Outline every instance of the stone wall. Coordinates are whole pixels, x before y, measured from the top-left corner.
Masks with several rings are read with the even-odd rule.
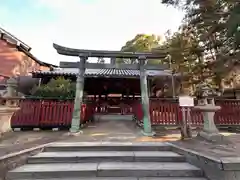
[[[209,179],[210,180],[240,180],[240,159],[236,157],[228,158],[223,158],[219,159],[212,157],[207,156],[203,154],[176,146],[172,145],[174,151],[185,156],[187,161],[192,164],[200,168],[204,171],[205,175],[205,177]]]

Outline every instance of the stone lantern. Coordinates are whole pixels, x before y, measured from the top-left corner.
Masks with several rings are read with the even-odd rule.
[[[5,100],[6,98],[6,103],[2,103],[0,106],[0,137],[1,135],[1,134],[7,132],[11,130],[11,118],[14,112],[15,112],[18,110],[19,110],[18,104],[16,99],[17,97],[17,90],[16,92],[17,84],[17,80],[13,78],[10,78],[7,82],[7,89],[6,93],[3,97]]]
[[[221,107],[215,105],[214,97],[215,97],[219,94],[207,84],[205,83],[201,83],[196,89],[196,94],[195,94],[198,99],[198,105],[194,107],[197,110],[201,111],[203,115],[204,121],[204,125],[203,129],[199,134],[199,136],[203,137],[205,139],[212,141],[217,141],[222,140],[223,137],[219,132],[214,122],[214,118],[215,112],[221,109]]]

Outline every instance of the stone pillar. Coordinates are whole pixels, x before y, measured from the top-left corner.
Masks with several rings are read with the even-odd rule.
[[[139,66],[140,72],[140,77],[141,93],[141,97],[143,113],[143,124],[144,128],[143,130],[143,134],[147,136],[152,136],[155,134],[152,131],[150,118],[149,111],[149,100],[148,91],[147,76],[145,66],[146,62],[146,58],[145,56],[141,56],[138,58],[140,67]]]
[[[175,82],[174,77],[175,73],[173,68],[172,65],[172,59],[171,55],[168,55],[170,70],[171,68],[171,78],[172,92],[172,97],[175,98],[176,97],[175,93],[176,95],[175,90]]]
[[[82,54],[78,56],[80,57],[79,69],[79,72],[77,76],[76,85],[76,91],[74,105],[74,109],[72,119],[70,132],[75,133],[77,133],[80,129],[81,108],[83,100],[84,82],[85,64],[88,57],[87,55]]]

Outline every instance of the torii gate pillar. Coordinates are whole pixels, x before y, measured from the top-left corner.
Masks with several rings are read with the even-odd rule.
[[[137,59],[139,60],[140,78],[141,92],[141,97],[143,113],[143,134],[146,136],[153,136],[154,134],[151,127],[151,122],[149,112],[149,103],[148,88],[147,77],[146,68],[147,60],[145,56],[141,56]]]

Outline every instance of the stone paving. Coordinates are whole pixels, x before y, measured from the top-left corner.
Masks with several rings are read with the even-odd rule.
[[[47,131],[31,132],[33,131],[21,132],[11,132],[4,135],[0,140],[0,156],[2,156],[13,152],[17,152],[21,150],[47,143],[62,140],[84,142],[100,141],[107,142],[171,142],[182,147],[201,152],[211,156],[220,157],[224,156],[229,157],[236,156],[240,156],[240,135],[235,133],[225,133],[228,137],[230,143],[220,144],[215,144],[196,138],[190,140],[182,141],[180,139],[180,131],[175,129],[169,130],[163,130],[162,136],[154,137],[144,137],[141,132],[141,129],[132,122],[126,121],[104,121],[100,122],[96,122],[95,124],[90,124],[85,128],[78,134],[74,136],[69,135],[68,131],[61,131],[57,132]],[[196,135],[196,131],[192,134]]]
[[[200,138],[196,137],[197,133],[200,130],[193,131],[194,138],[189,140],[183,140],[185,141],[180,140],[181,136],[179,130],[173,129],[163,130],[162,135],[155,137],[146,137],[141,134],[141,130],[139,127],[135,126],[133,122],[111,121],[103,121],[90,126],[82,131],[82,133],[75,137],[71,137],[68,141],[103,141],[122,142],[120,141],[143,142],[171,142],[182,147],[202,153],[211,156],[219,158],[220,157],[231,157],[240,156],[240,134],[229,132],[222,130],[220,134],[223,134],[227,140],[220,144],[211,143]]]
[[[104,121],[102,122],[97,122],[94,124],[90,124],[79,133],[74,135],[69,134],[68,131],[61,131],[57,132],[47,131],[31,132],[33,131],[21,132],[13,132],[5,134],[0,140],[0,156],[2,156],[14,152],[18,152],[24,149],[31,148],[43,144],[56,141],[61,141],[77,143],[90,142],[100,142],[104,143],[111,142],[128,142],[132,143],[137,142],[168,142],[172,141],[172,143],[181,147],[189,149],[206,155],[215,157],[219,158],[226,157],[240,157],[240,135],[235,133],[230,133],[226,132],[223,134],[227,136],[228,141],[221,144],[217,144],[211,143],[195,137],[193,139],[182,141],[180,139],[180,131],[175,129],[170,129],[161,131],[160,136],[156,137],[144,137],[141,132],[141,129],[132,122],[126,121]],[[235,178],[219,178],[222,179],[233,180]],[[212,174],[219,174],[219,172],[209,173]],[[194,130],[194,136],[198,133]],[[15,162],[14,167],[18,166]],[[208,168],[204,170],[207,172]],[[23,164],[22,161],[19,165]]]
[[[140,128],[137,127],[133,122],[125,121],[124,122],[120,121],[100,121],[102,122],[97,122],[94,124],[90,124],[87,128],[83,129],[81,133],[75,137],[70,138],[69,141],[83,141],[87,142],[96,141],[108,141],[112,142],[125,141],[135,141],[142,136]]]
[[[240,155],[240,135],[238,134],[234,134],[222,133],[225,134],[225,138],[228,140],[225,142],[216,144],[216,143],[209,142],[197,137],[189,140],[183,141],[179,141],[171,142],[174,144],[191,150],[199,152],[203,154],[217,158],[230,157],[239,157]]]
[[[63,135],[67,133],[65,132],[61,132],[43,131],[39,132],[27,131],[23,132],[19,131],[21,132],[13,132],[5,133],[0,139],[0,157],[14,152],[18,152],[22,150],[34,147],[40,145],[52,142],[59,140],[63,140],[67,138],[67,137]]]

